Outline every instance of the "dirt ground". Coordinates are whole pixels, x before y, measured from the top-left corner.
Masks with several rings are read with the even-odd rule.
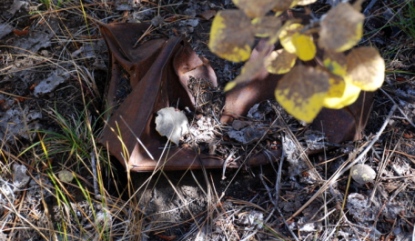
[[[129,173],[95,141],[103,127],[104,100],[110,65],[107,47],[100,34],[97,23],[125,22],[147,22],[159,27],[150,34],[162,37],[183,36],[197,53],[210,61],[221,87],[238,75],[241,65],[222,60],[210,52],[207,45],[212,17],[216,11],[235,8],[230,0],[186,1],[136,1],[132,0],[80,1],[7,0],[0,3],[0,157],[0,240],[413,240],[415,217],[414,197],[415,193],[415,25],[402,24],[403,19],[412,16],[415,23],[415,5],[413,15],[405,15],[411,2],[398,0],[386,3],[378,0],[365,1],[362,11],[366,16],[364,37],[360,44],[376,46],[386,61],[386,79],[383,87],[375,93],[375,100],[362,140],[344,143],[339,146],[311,155],[304,154],[311,144],[304,135],[307,128],[287,115],[274,100],[260,104],[269,112],[261,124],[276,125],[266,140],[270,143],[292,143],[298,158],[282,157],[267,165],[223,170],[219,169],[188,171],[162,171],[151,173]],[[377,174],[371,183],[359,183],[350,178],[350,166],[363,162]],[[256,148],[258,143],[243,144],[228,140],[220,143],[228,154],[237,149],[236,159]],[[317,17],[325,13],[335,1],[319,1],[311,8]],[[307,168],[307,163],[311,164],[313,169]]]

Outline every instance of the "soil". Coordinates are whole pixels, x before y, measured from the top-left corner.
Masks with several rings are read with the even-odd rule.
[[[374,45],[379,49],[387,64],[386,80],[382,89],[376,93],[374,105],[362,140],[346,143],[326,151],[307,156],[302,154],[310,144],[304,137],[305,127],[287,115],[275,101],[257,104],[268,107],[266,126],[275,121],[278,125],[272,137],[275,142],[267,144],[279,146],[283,143],[293,143],[296,153],[264,166],[222,170],[206,170],[145,173],[126,173],[117,160],[110,159],[112,171],[102,170],[106,191],[86,199],[85,190],[96,194],[94,174],[86,166],[91,167],[94,147],[90,146],[81,158],[87,165],[83,166],[70,153],[53,149],[62,143],[47,141],[51,133],[67,133],[62,120],[74,121],[73,127],[82,143],[90,143],[90,136],[82,134],[84,122],[75,122],[85,114],[92,124],[92,132],[98,136],[103,124],[101,119],[109,66],[108,52],[95,22],[148,22],[158,27],[151,33],[153,37],[183,36],[198,54],[208,59],[216,73],[221,87],[238,75],[241,65],[222,60],[210,52],[207,46],[211,22],[210,12],[235,8],[230,0],[186,1],[86,1],[82,3],[69,1],[51,1],[51,6],[46,6],[48,1],[18,0],[0,2],[0,137],[1,141],[0,240],[66,240],[101,240],[97,226],[108,221],[104,216],[112,216],[109,240],[371,240],[411,240],[415,221],[413,200],[415,185],[415,133],[415,64],[415,36],[409,36],[402,26],[390,24],[404,5],[404,0],[388,4],[373,0],[363,5],[363,11],[366,15],[364,45]],[[368,151],[362,161],[377,173],[376,178],[371,182],[361,184],[350,179],[348,170],[326,186],[327,180],[368,147]],[[70,207],[61,204],[55,180],[62,180],[63,170],[71,170],[82,185],[76,185],[72,178],[62,185]],[[252,151],[256,143],[243,144],[229,141],[221,146],[229,154],[236,148],[239,153]],[[320,1],[311,7],[317,17],[329,10],[331,1]],[[314,167],[315,171],[305,168],[307,159]],[[102,196],[106,196],[110,201],[103,206]],[[60,225],[63,221],[68,223],[67,231]],[[42,149],[42,145],[32,146],[43,141],[47,145]],[[393,106],[398,108],[388,117]],[[375,136],[385,123],[386,128]],[[44,148],[50,148],[51,152],[45,154]],[[127,85],[124,94],[128,96],[129,90]],[[373,145],[368,144],[377,137]],[[321,189],[320,195],[313,197]]]

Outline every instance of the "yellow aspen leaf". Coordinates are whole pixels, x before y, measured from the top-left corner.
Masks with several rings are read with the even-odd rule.
[[[292,43],[294,46],[296,50],[295,52],[299,59],[306,61],[312,60],[315,56],[316,54],[316,47],[313,41],[313,37],[310,35],[301,34],[297,32],[292,36]]]
[[[286,11],[287,10],[293,7],[297,4],[298,0],[277,0],[275,5],[274,6],[273,11],[278,12]],[[251,1],[254,2],[256,1]]]
[[[257,74],[261,72],[266,73],[265,67],[265,63],[264,63],[267,58],[267,56],[271,53],[273,46],[265,45],[260,51],[254,50],[251,57],[244,65],[241,70],[241,73],[235,78],[234,82],[238,84],[240,84],[248,82],[253,79]]]
[[[331,73],[342,77],[346,75],[346,71],[347,65],[346,56],[342,53],[326,52],[324,55],[323,60],[323,64],[327,69]]]
[[[244,13],[238,10],[224,10],[217,13],[212,23],[210,34],[209,44],[208,45],[211,51],[222,58],[234,62],[239,62],[246,61],[249,57],[251,53],[251,47],[254,42],[254,33],[251,21]]]
[[[233,3],[247,15],[248,17],[253,18],[265,16],[270,10],[272,10],[277,3],[275,0],[258,0],[254,1],[250,0],[233,0]]]
[[[357,86],[363,90],[368,91],[373,91],[381,87],[384,81],[385,75],[385,64],[384,60],[380,55],[377,49],[370,47],[360,47],[352,50],[346,57],[347,61],[347,75],[352,83]]]
[[[255,34],[258,37],[262,37],[262,38],[275,36],[279,33],[281,26],[281,19],[276,16],[265,16],[263,17],[259,17],[252,20],[252,23]],[[274,41],[272,44],[276,43]]]
[[[316,47],[314,44],[313,39],[311,35],[302,34],[299,32],[303,27],[303,25],[296,23],[286,23],[282,28],[279,36],[281,44],[287,52],[295,54],[303,61],[308,61],[314,58],[316,53]]]
[[[283,74],[287,73],[292,69],[295,64],[297,57],[295,54],[290,53],[283,49],[279,49],[281,50],[273,51],[270,55],[266,60],[265,64],[268,72],[274,74]]]
[[[230,81],[232,82],[229,82],[225,85],[224,90],[225,92],[229,91],[234,88],[237,84],[235,81]]]
[[[275,91],[275,96],[277,100],[286,111],[294,117],[308,123],[312,122],[322,108],[324,99],[326,97],[329,87],[329,81],[327,73],[323,71],[310,67],[300,65],[295,67],[280,80]]]
[[[321,22],[321,27],[319,33],[319,39],[318,43],[320,47],[329,51],[342,52],[350,49],[358,43],[362,37],[363,31],[363,27],[364,15],[359,12],[355,9],[348,3],[340,3],[330,10]]]
[[[279,36],[280,42],[281,44],[287,52],[292,53],[296,53],[296,48],[292,41],[292,37],[296,32],[300,31],[303,27],[304,26],[298,23],[293,23],[289,21],[285,23],[282,28]]]
[[[267,72],[265,68],[265,61],[271,53],[274,47],[275,46],[271,45],[266,41],[260,41],[253,51],[250,58],[244,65],[241,70],[241,72],[233,81],[228,83],[225,87],[225,91],[228,91],[235,87],[236,85],[245,83],[250,81],[255,78],[258,74],[266,74]]]
[[[326,96],[323,103],[324,107],[334,109],[340,109],[351,104],[355,102],[359,96],[361,89],[353,84],[351,81],[346,78],[344,82],[345,86],[343,94],[341,97],[334,97]]]
[[[329,83],[330,85],[326,98],[331,97],[342,97],[345,90],[345,86],[346,86],[345,82],[342,77],[333,74],[329,74]]]

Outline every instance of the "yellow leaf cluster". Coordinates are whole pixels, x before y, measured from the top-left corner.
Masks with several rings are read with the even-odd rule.
[[[232,89],[237,85],[252,80],[254,76],[265,71],[274,74],[284,75],[278,84],[275,93],[275,98],[293,117],[306,122],[311,122],[323,107],[335,109],[342,108],[353,103],[362,91],[373,91],[377,89],[383,84],[385,64],[383,59],[374,47],[362,47],[351,49],[362,39],[364,15],[360,13],[360,6],[363,0],[358,0],[352,5],[348,3],[340,3],[331,9],[321,20],[318,25],[311,23],[307,24],[304,19],[287,18],[279,13],[297,5],[308,5],[317,0],[232,0],[240,10],[229,10],[219,11],[215,17],[212,24],[209,43],[210,50],[222,58],[235,62],[247,61],[243,67],[241,73],[237,78],[226,85],[225,91]],[[255,52],[256,57],[250,58],[256,36],[265,39],[266,47],[263,51]],[[280,41],[281,49],[274,50],[274,45]],[[274,15],[269,15],[270,11],[274,11]]]
[[[316,47],[313,41],[313,36],[300,33],[300,31],[304,26],[298,23],[289,23],[284,25],[281,31],[279,36],[281,44],[287,52],[297,55],[299,59],[304,61],[308,61],[314,58],[316,53]]]
[[[343,59],[338,54],[336,60],[329,58],[324,59],[324,64],[333,74],[337,75],[337,78],[341,78],[340,82],[344,85],[344,91],[340,96],[328,95],[324,102],[324,107],[335,109],[339,109],[349,105],[355,102],[360,94],[361,90],[370,91],[374,91],[383,85],[384,77],[385,64],[383,59],[375,48],[371,47],[360,47],[355,49],[354,49]],[[331,84],[331,88],[335,88],[336,84]],[[338,64],[342,62],[346,60],[346,64]]]

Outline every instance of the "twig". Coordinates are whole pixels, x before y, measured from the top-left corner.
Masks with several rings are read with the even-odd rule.
[[[285,158],[285,152],[283,148],[282,151],[282,152],[279,165],[276,179],[275,190],[275,201],[277,204],[279,200],[280,190],[280,185],[281,181],[282,171],[283,162]]]
[[[228,157],[225,160],[223,164],[222,173],[222,180],[225,180],[226,178],[225,174],[226,170],[227,164],[231,159],[236,152],[237,151],[232,150]],[[237,157],[235,160],[239,159],[241,157]]]
[[[96,160],[95,153],[93,152],[90,153],[91,159],[91,166],[93,174],[93,186],[95,197],[98,200],[102,199],[101,198],[101,196],[99,192],[98,185],[97,175]]]
[[[295,240],[298,241],[299,241],[298,237],[296,235],[291,229],[286,220],[281,211],[277,206],[276,209],[278,213],[282,219],[284,223],[287,228],[287,229]]]
[[[394,100],[387,92],[382,89],[379,89],[383,92],[382,93],[386,95],[394,105],[398,106],[399,107],[397,107],[399,111],[404,117],[406,121],[415,128],[415,125],[410,119],[404,112]]]
[[[277,203],[275,199],[273,197],[271,193],[271,189],[266,183],[263,177],[262,168],[262,166],[260,166],[261,173],[260,173],[259,177],[261,181],[267,192],[269,198],[272,203],[275,207],[277,207]]]

